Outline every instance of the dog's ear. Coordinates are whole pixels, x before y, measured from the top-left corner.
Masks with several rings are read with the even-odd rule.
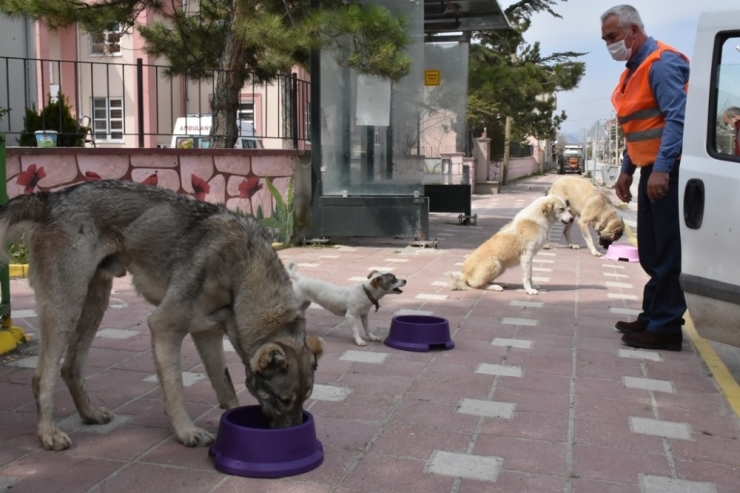
[[[265,373],[269,368],[274,367],[283,369],[287,367],[288,363],[284,349],[280,345],[273,343],[267,343],[260,347],[250,361],[250,367],[253,372],[258,373]]]
[[[320,358],[323,353],[324,349],[324,342],[322,338],[318,337],[311,336],[307,336],[306,341],[306,345],[313,354],[315,355],[316,359]]]
[[[552,213],[553,209],[553,204],[551,200],[548,200],[543,203],[542,207],[542,211],[543,215],[547,217],[548,216]]]
[[[370,279],[380,273],[376,270],[372,270],[368,275],[367,278]]]
[[[379,284],[381,283],[381,276],[376,276],[370,281],[370,285],[375,289],[379,288]]]

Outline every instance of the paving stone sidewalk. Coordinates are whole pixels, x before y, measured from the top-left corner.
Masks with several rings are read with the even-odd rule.
[[[128,278],[116,281],[113,298],[92,349],[85,375],[94,402],[117,412],[112,424],[97,427],[81,425],[67,388],[58,378],[55,413],[74,442],[67,452],[42,451],[36,437],[31,377],[36,363],[32,346],[23,354],[0,358],[0,491],[24,492],[278,492],[282,493],[429,492],[727,493],[740,491],[740,422],[687,337],[681,353],[626,349],[613,327],[615,320],[633,320],[638,312],[645,276],[638,264],[611,261],[591,256],[577,230],[572,236],[585,248],[570,251],[563,242],[561,225],[553,233],[552,250],[537,253],[533,275],[543,292],[531,297],[521,289],[520,268],[509,269],[502,278],[506,291],[449,291],[445,273],[459,271],[465,256],[547,188],[558,175],[545,175],[516,182],[498,195],[473,197],[477,226],[460,226],[455,214],[432,214],[430,234],[438,240],[438,249],[408,247],[408,239],[347,239],[331,247],[292,248],[278,252],[283,260],[296,260],[300,274],[348,285],[373,270],[391,271],[408,282],[402,295],[385,297],[369,319],[377,334],[385,338],[394,314],[426,313],[448,318],[456,346],[452,351],[405,352],[377,343],[356,347],[343,320],[319,308],[307,309],[307,331],[325,338],[326,352],[319,364],[314,392],[306,407],[314,415],[326,462],[304,475],[271,480],[234,477],[216,471],[205,448],[187,449],[175,441],[155,377],[146,318],[152,308],[137,296]],[[187,409],[198,425],[215,433],[221,412],[192,342],[188,338],[182,352]],[[14,322],[37,335],[34,298],[25,279],[11,282]],[[256,403],[243,387],[244,369],[235,352],[226,351],[242,405]]]

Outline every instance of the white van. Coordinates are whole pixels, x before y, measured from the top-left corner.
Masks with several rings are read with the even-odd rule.
[[[190,114],[185,117],[181,117],[177,118],[173,131],[173,135],[170,148],[192,148],[205,149],[210,148],[210,135],[212,124],[212,116],[209,114]],[[263,148],[262,141],[257,135],[252,121],[240,120],[236,122],[239,130],[239,136],[234,147],[240,149],[259,149]]]
[[[737,129],[728,128],[723,122],[722,114],[727,107],[740,107],[740,8],[736,2],[731,6],[727,3],[724,11],[705,12],[700,17],[692,58],[685,122],[682,158],[679,175],[681,224],[682,262],[681,284],[686,294],[689,313],[699,334],[706,339],[740,347],[740,256],[738,248],[740,244],[740,155],[735,155],[734,140],[738,138]]]

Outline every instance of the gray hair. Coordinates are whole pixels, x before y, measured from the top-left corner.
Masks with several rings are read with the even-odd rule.
[[[729,123],[728,120],[732,117],[736,117],[740,118],[740,107],[730,106],[723,111],[722,116],[723,121],[727,124]]]
[[[601,19],[602,25],[610,16],[616,16],[620,27],[625,29],[633,25],[637,26],[640,31],[644,33],[645,32],[643,23],[637,10],[630,5],[619,5],[609,9],[601,15]]]

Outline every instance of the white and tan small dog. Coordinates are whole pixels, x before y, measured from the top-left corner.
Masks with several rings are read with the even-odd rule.
[[[398,294],[402,293],[401,287],[405,286],[406,280],[396,278],[392,273],[380,273],[374,270],[368,275],[368,280],[347,286],[341,286],[322,280],[306,278],[297,274],[295,261],[290,261],[287,270],[289,275],[294,281],[294,293],[301,309],[306,310],[312,302],[317,304],[336,315],[345,317],[351,331],[353,339],[358,346],[365,346],[366,342],[360,337],[360,323],[363,328],[368,339],[374,342],[380,342],[379,338],[372,333],[368,324],[368,315],[371,308],[379,309],[379,300],[387,294]]]
[[[481,245],[466,258],[459,278],[449,274],[450,287],[454,290],[463,290],[471,288],[483,288],[502,274],[507,268],[521,264],[523,285],[526,292],[531,295],[539,293],[532,284],[532,260],[534,256],[547,241],[549,231],[553,223],[558,220],[567,224],[573,221],[573,215],[569,212],[567,202],[559,196],[549,195],[537,199],[528,206],[517,213],[514,219]],[[493,283],[490,288],[495,291],[502,291],[504,287]]]

